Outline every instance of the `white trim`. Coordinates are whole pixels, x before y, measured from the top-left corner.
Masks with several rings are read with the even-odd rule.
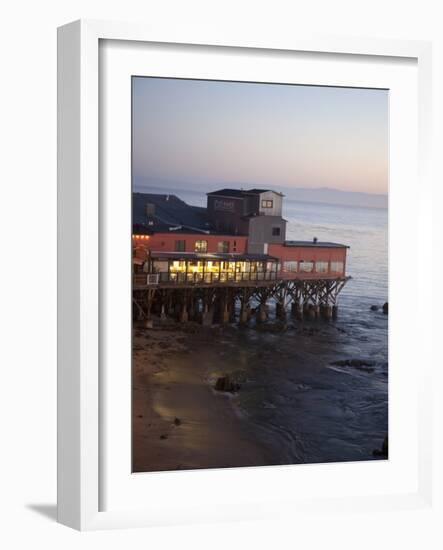
[[[311,36],[283,37],[264,40],[260,37],[198,35],[188,36],[185,29],[167,36],[143,25],[100,21],[78,21],[60,28],[58,32],[58,106],[59,126],[58,149],[58,218],[59,222],[58,259],[59,289],[58,332],[58,517],[60,522],[78,529],[91,529],[166,524],[170,522],[162,511],[148,515],[142,510],[111,512],[99,512],[99,382],[100,370],[98,350],[99,332],[99,207],[98,150],[98,46],[101,39],[208,45],[237,48],[252,48],[416,58],[419,66],[419,102],[420,184],[422,188],[420,207],[421,220],[428,219],[431,224],[431,185],[429,173],[430,129],[430,83],[431,49],[429,43],[421,42]],[[417,493],[334,501],[334,509],[350,510],[360,506],[366,511],[429,505],[431,498],[431,385],[429,370],[421,380],[419,391],[420,409],[419,487]],[[207,510],[196,516],[193,510],[183,511],[183,523],[218,519],[216,511],[209,505]],[[272,505],[265,509],[253,503],[245,512],[245,518],[272,516]],[[332,503],[313,499],[312,503],[304,503],[304,510],[318,512],[329,508]],[[420,238],[423,248],[420,254],[428,259],[431,255],[425,239]],[[421,224],[421,232],[428,234],[428,224]],[[237,519],[226,512],[219,519]],[[294,512],[288,506],[287,515]]]

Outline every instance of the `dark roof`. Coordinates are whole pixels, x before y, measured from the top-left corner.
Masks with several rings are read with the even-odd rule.
[[[244,260],[257,261],[278,261],[278,258],[264,254],[252,254],[218,253],[205,253],[183,252],[175,252],[151,251],[151,257],[155,259],[180,259],[184,260],[188,259],[209,260],[240,261]]]
[[[133,193],[133,226],[140,232],[144,231],[149,232],[155,231],[160,232],[168,231],[172,228],[183,227],[183,229],[195,231],[209,231],[213,228],[208,217],[206,208],[189,205],[173,194]],[[148,217],[146,208],[148,203],[153,205],[154,209],[153,215]]]
[[[227,188],[223,189],[207,193],[207,195],[215,195],[233,197],[237,197],[241,198],[245,195],[245,191],[243,190],[231,189]]]
[[[267,192],[273,192],[279,195],[284,196],[280,193],[269,189],[258,189],[256,188],[247,190],[241,189],[242,190],[225,188],[223,189],[207,193],[209,195],[223,196],[232,197],[236,197],[241,198],[248,195],[258,195]]]
[[[292,241],[285,241],[284,246],[293,247],[310,247],[333,248],[349,248],[349,246],[343,244],[330,242],[318,241],[303,241],[299,240],[295,241],[291,240]]]

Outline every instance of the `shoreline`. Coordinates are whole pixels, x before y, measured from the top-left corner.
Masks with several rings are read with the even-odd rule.
[[[358,461],[380,459],[374,451],[380,449],[387,432],[387,397],[388,365],[385,350],[387,343],[380,335],[372,342],[367,339],[367,326],[348,321],[326,323],[310,322],[286,327],[273,323],[254,328],[240,328],[233,325],[205,327],[195,324],[156,324],[153,329],[134,328],[133,393],[133,472],[140,472]],[[226,376],[241,388],[235,393],[214,391],[217,379]],[[386,316],[372,312],[374,326],[386,323]]]
[[[269,450],[257,441],[233,404],[234,395],[214,391],[211,373],[217,361],[217,346],[211,346],[216,331],[211,329],[195,332],[171,327],[171,329],[160,327],[156,329],[134,329],[133,344],[133,472],[145,472],[268,465],[272,461]],[[198,347],[199,353],[197,362],[193,352]]]

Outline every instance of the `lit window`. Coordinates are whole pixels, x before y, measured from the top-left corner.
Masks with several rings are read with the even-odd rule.
[[[262,200],[261,202],[262,208],[273,208],[273,200]]]
[[[328,262],[326,261],[317,261],[316,264],[316,272],[319,273],[326,273],[328,270]]]
[[[300,261],[300,271],[306,272],[308,273],[313,271],[314,266],[314,262],[312,261]]]
[[[297,261],[285,261],[283,265],[283,271],[286,272],[297,272]]]
[[[184,261],[179,261],[175,260],[171,262],[170,267],[170,272],[173,273],[181,272],[182,273],[186,271],[186,262]]]
[[[198,253],[205,253],[207,252],[208,242],[205,240],[197,240],[195,243],[195,252]]]
[[[344,265],[342,261],[332,261],[330,265],[331,272],[338,273],[343,273],[344,267]]]
[[[281,232],[280,227],[272,227],[272,236],[280,236]]]
[[[220,241],[219,243],[218,241],[217,249],[219,253],[229,253],[229,241]]]
[[[186,251],[185,250],[185,240],[176,240],[175,243],[175,251],[182,252]]]

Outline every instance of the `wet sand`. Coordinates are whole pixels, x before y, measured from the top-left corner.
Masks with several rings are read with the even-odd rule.
[[[135,329],[133,344],[134,351],[133,372],[133,471],[138,472],[266,465],[272,462],[271,451],[255,440],[248,427],[248,423],[240,415],[233,402],[237,398],[231,394],[214,391],[214,367],[218,358],[217,346],[211,346],[211,342],[219,336],[210,330],[196,329],[191,326],[186,332],[176,328],[151,330]]]
[[[343,319],[332,323],[318,322],[289,323],[283,328],[272,319],[263,325],[240,329],[235,325],[207,328],[192,324],[157,325],[153,330],[135,329],[134,336],[133,421],[133,470],[139,472],[190,469],[372,460],[383,458],[373,452],[380,448],[388,431],[387,317],[380,312],[362,312],[355,322],[350,314],[343,312]],[[234,394],[214,391],[216,379],[226,375],[241,388]]]

